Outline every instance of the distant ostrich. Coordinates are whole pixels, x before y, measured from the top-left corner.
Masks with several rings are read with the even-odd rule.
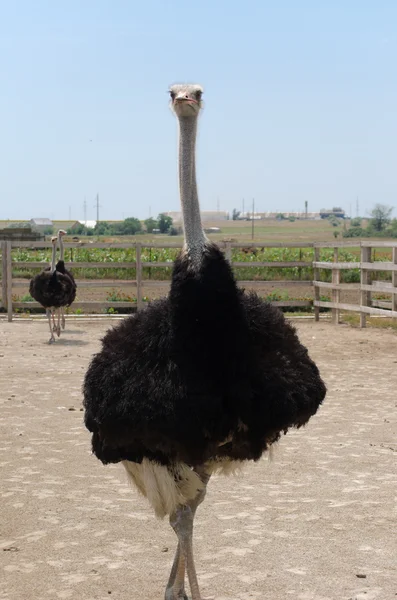
[[[52,247],[52,257],[50,269],[47,267],[30,281],[29,290],[31,296],[45,308],[49,324],[51,335],[49,343],[55,342],[53,331],[56,331],[59,338],[60,333],[59,320],[58,316],[58,327],[55,323],[54,316],[54,311],[64,305],[68,298],[70,297],[72,284],[68,276],[57,271],[55,266],[56,254],[57,237],[51,237]]]
[[[85,425],[92,433],[92,450],[104,464],[122,461],[131,479],[141,493],[147,497],[159,518],[168,514],[179,543],[165,594],[165,600],[187,600],[185,589],[185,566],[193,600],[201,600],[193,559],[192,541],[193,521],[197,507],[203,501],[208,481],[214,471],[229,473],[246,460],[256,460],[291,427],[301,427],[314,415],[325,396],[326,389],[316,366],[281,312],[252,293],[246,294],[238,289],[230,266],[217,246],[209,242],[202,229],[195,172],[195,146],[197,123],[202,101],[202,88],[197,85],[175,85],[170,88],[171,105],[179,123],[179,179],[185,238],[183,249],[174,264],[170,294],[109,330],[102,342],[102,349],[92,360],[85,377],[84,388]]]
[[[63,237],[67,232],[61,229],[58,232],[58,240],[60,248],[60,258],[56,265],[56,270],[64,275],[67,275],[71,281],[72,284],[70,296],[68,299],[67,306],[70,306],[74,301],[76,296],[77,286],[73,275],[70,270],[66,269],[64,259],[64,252]],[[62,329],[65,329],[65,317],[64,310],[65,306],[61,306],[59,309],[61,317],[61,323]]]

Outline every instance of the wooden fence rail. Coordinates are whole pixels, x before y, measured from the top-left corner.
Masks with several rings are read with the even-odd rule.
[[[315,244],[315,259],[313,263],[314,271],[314,294],[315,320],[319,321],[319,308],[330,308],[332,312],[332,319],[334,323],[339,323],[341,310],[360,313],[360,326],[365,328],[367,315],[382,316],[397,318],[397,242],[373,241],[365,241],[359,242],[360,252],[360,262],[339,262],[338,253],[340,248],[347,247],[340,243],[334,245],[334,262],[318,261],[320,249],[332,245]],[[340,283],[342,270],[360,269],[360,284],[346,284]],[[358,290],[360,294],[360,304],[340,303],[340,294],[342,290]],[[392,261],[372,261],[372,251],[377,248],[391,249]],[[382,281],[372,281],[372,272],[392,272],[392,282]],[[332,283],[320,281],[321,269],[327,269],[332,271]],[[320,289],[326,289],[331,291],[332,298],[331,302],[320,300]],[[391,295],[391,301],[372,300],[372,293],[381,293]]]
[[[293,300],[273,301],[272,305],[313,308],[315,318],[318,322],[321,308],[331,309],[333,323],[339,323],[341,310],[360,313],[360,325],[365,328],[367,315],[381,315],[397,318],[397,242],[375,241],[364,241],[359,242],[307,243],[238,243],[227,241],[218,244],[224,251],[227,258],[235,269],[244,268],[306,268],[313,269],[313,280],[270,280],[238,281],[239,285],[246,288],[262,288],[267,285],[281,287],[308,286],[312,288],[314,300]],[[142,248],[170,248],[177,249],[181,247],[179,243],[109,243],[85,241],[64,243],[66,248],[85,249],[135,249],[135,260],[120,262],[70,262],[65,265],[70,268],[121,269],[135,269],[135,279],[126,281],[108,280],[78,281],[78,289],[93,288],[121,288],[132,287],[136,292],[136,303],[120,301],[79,301],[74,303],[72,307],[98,311],[108,308],[134,308],[139,311],[144,305],[144,288],[160,288],[166,292],[170,286],[170,280],[148,280],[143,278],[143,269],[152,268],[169,268],[173,265],[172,261],[152,261],[142,260]],[[12,292],[13,288],[28,288],[28,281],[14,281],[13,268],[43,269],[47,262],[12,261],[12,250],[18,248],[42,249],[51,247],[51,242],[19,242],[1,241],[0,246],[1,254],[2,276],[1,284],[2,298],[0,307],[7,310],[8,320],[11,322],[14,310],[40,307],[36,302],[13,301]],[[311,248],[314,254],[310,261],[299,260],[289,261],[232,261],[232,248],[242,248],[256,250],[266,248]],[[340,258],[340,250],[354,247],[360,250],[359,260],[342,262]],[[391,249],[392,257],[391,262],[373,261],[373,251],[378,248]],[[356,283],[343,283],[342,271],[356,269],[360,271],[360,281]],[[341,302],[341,293],[349,290],[358,292],[361,301],[356,304]],[[373,272],[385,272],[391,274],[391,281],[372,281]],[[320,259],[322,249],[333,249],[333,259],[331,263]],[[372,298],[373,293],[390,294],[390,301]],[[331,281],[322,281],[321,276],[324,270],[331,271]],[[331,301],[321,300],[321,290],[331,295]]]

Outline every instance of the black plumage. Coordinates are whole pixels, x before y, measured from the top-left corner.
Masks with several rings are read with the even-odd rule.
[[[84,388],[85,424],[93,434],[92,442],[94,454],[105,463],[126,460],[141,462],[144,457],[169,465],[180,461],[195,467],[209,460],[229,457],[235,460],[258,459],[271,443],[290,427],[301,427],[316,412],[325,395],[325,386],[314,363],[299,340],[292,325],[287,323],[282,313],[252,293],[247,294],[238,289],[229,265],[218,248],[209,246],[199,274],[191,270],[185,254],[175,262],[170,297],[154,302],[145,310],[127,319],[105,335],[101,352],[94,357],[85,377]]]
[[[77,290],[77,286],[73,275],[70,270],[66,269],[65,264],[63,260],[59,260],[56,265],[56,271],[65,277],[69,279],[70,283],[69,290],[69,294],[66,300],[67,300],[66,304],[61,305],[63,306],[70,306],[74,301],[76,297]]]
[[[69,277],[55,270],[53,272],[47,268],[37,275],[30,281],[29,290],[31,296],[45,308],[58,308],[67,305],[71,293],[72,285]]]

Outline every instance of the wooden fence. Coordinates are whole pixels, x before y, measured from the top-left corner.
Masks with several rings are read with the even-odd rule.
[[[318,322],[320,308],[330,308],[332,312],[332,320],[335,324],[339,323],[341,310],[360,313],[360,326],[365,328],[367,315],[397,317],[397,242],[383,241],[362,241],[358,244],[360,248],[360,262],[339,262],[339,249],[348,247],[346,243],[314,244],[314,259],[313,263],[314,273],[314,296],[315,318]],[[356,284],[341,283],[341,272],[347,269],[360,269],[360,282]],[[356,290],[360,295],[360,304],[352,304],[339,302],[342,290]],[[385,249],[391,249],[392,261],[372,261],[373,251],[380,248]],[[320,249],[326,247],[334,248],[334,262],[320,262]],[[385,281],[373,280],[372,274],[386,272],[391,273],[391,281]],[[322,282],[320,273],[322,269],[332,270],[332,282]],[[331,291],[332,301],[320,301],[320,289]],[[371,299],[373,293],[391,295],[389,301]]]
[[[181,245],[177,243],[104,243],[88,242],[64,243],[65,248],[88,249],[122,249],[135,248],[136,260],[127,262],[66,262],[66,268],[88,268],[107,269],[111,268],[136,270],[136,279],[127,281],[109,280],[77,281],[79,290],[86,288],[97,288],[126,287],[133,288],[136,294],[136,309],[140,310],[144,305],[144,290],[152,288],[161,288],[165,295],[170,286],[170,280],[148,280],[143,278],[143,269],[148,267],[165,268],[172,268],[172,262],[148,261],[142,261],[142,248],[164,248],[180,249]],[[14,309],[28,309],[40,307],[39,303],[33,302],[13,301],[12,290],[16,288],[23,288],[26,294],[28,291],[28,281],[15,281],[12,270],[16,268],[43,269],[48,263],[38,262],[12,261],[12,249],[17,248],[43,249],[52,247],[50,242],[1,242],[2,262],[2,307],[7,309],[8,318],[11,322]],[[312,244],[302,243],[283,244],[279,243],[257,245],[244,243],[221,242],[217,244],[223,249],[228,260],[232,262],[232,248],[298,248],[312,247]],[[133,303],[122,301],[92,301],[77,301],[73,303],[73,308],[101,311],[111,307],[118,309],[135,307]],[[260,261],[240,262],[234,261],[232,267],[283,267],[312,268],[312,261],[258,262]],[[312,280],[276,281],[264,281],[238,281],[239,286],[253,289],[267,285],[287,286],[300,285],[312,286]],[[311,309],[313,303],[309,300],[291,300],[285,301],[279,300],[271,303],[282,307],[291,306]]]
[[[240,286],[253,289],[263,288],[267,285],[290,288],[294,286],[308,286],[312,288],[314,300],[294,300],[272,301],[272,304],[283,307],[314,307],[315,320],[319,320],[320,308],[331,309],[333,323],[339,323],[340,311],[359,312],[361,326],[365,328],[367,315],[382,315],[397,318],[397,242],[369,241],[356,242],[310,243],[266,243],[254,244],[227,242],[218,243],[235,269],[255,267],[270,268],[313,268],[313,280],[261,280],[237,281]],[[136,260],[128,262],[75,262],[65,263],[68,268],[102,268],[136,269],[136,279],[126,281],[108,280],[78,281],[78,289],[90,288],[131,287],[136,291],[136,311],[143,307],[144,290],[152,287],[161,288],[166,293],[170,285],[170,281],[158,280],[148,280],[143,278],[143,269],[149,267],[170,268],[171,262],[142,261],[142,248],[181,248],[180,244],[172,243],[167,244],[151,243],[104,243],[88,242],[65,243],[65,248],[106,249],[120,249],[135,248]],[[28,281],[15,281],[12,268],[19,267],[33,269],[42,269],[47,263],[16,261],[12,261],[12,249],[17,248],[51,248],[51,242],[18,242],[2,241],[1,245],[2,267],[2,308],[7,310],[9,322],[15,309],[26,309],[40,307],[36,302],[13,301],[13,288],[24,288],[28,292]],[[261,248],[313,248],[312,261],[232,261],[232,248],[249,248],[253,250]],[[130,308],[135,305],[130,302],[106,301],[91,301],[75,301],[72,308],[99,311],[112,307],[115,309]],[[361,257],[357,262],[339,262],[339,252],[341,248],[360,248]],[[341,273],[347,269],[360,269],[360,283],[342,283]],[[391,249],[392,255],[392,262],[372,261],[373,250],[378,248]],[[356,291],[360,296],[360,302],[356,304],[341,303],[341,291]],[[391,281],[371,280],[374,272],[391,272]],[[320,261],[321,249],[333,249],[333,262]],[[380,293],[390,295],[390,301],[372,299],[372,293]],[[324,281],[323,270],[332,270],[332,281]],[[331,302],[321,298],[321,289],[331,296]]]

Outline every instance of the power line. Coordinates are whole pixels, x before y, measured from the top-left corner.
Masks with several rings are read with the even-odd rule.
[[[94,206],[95,208],[96,206],[97,215],[97,219],[96,217],[97,224],[99,221],[99,208],[102,207],[99,203],[99,194],[97,194],[96,197],[96,202]]]

